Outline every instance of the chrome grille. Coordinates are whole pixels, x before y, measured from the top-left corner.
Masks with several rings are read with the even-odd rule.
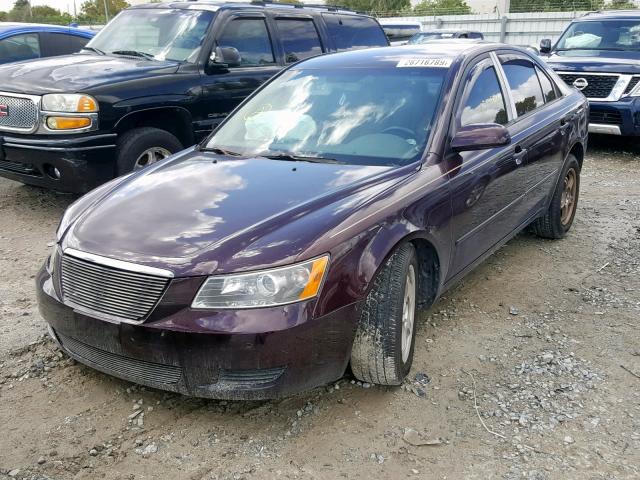
[[[38,119],[38,106],[31,98],[16,97],[4,94],[0,94],[0,103],[3,107],[2,109],[3,115],[0,115],[0,130],[7,130],[30,131],[36,126]]]
[[[133,321],[141,321],[149,314],[161,297],[167,285],[169,280],[165,278],[113,268],[84,260],[66,254],[62,256],[61,273],[61,281],[63,297],[65,302],[100,313]]]
[[[568,85],[573,86],[573,84],[576,80],[581,78],[586,80],[588,84],[581,92],[588,98],[607,98],[611,93],[619,78],[619,75],[614,74],[610,75],[603,75],[577,74],[559,73],[559,75]]]

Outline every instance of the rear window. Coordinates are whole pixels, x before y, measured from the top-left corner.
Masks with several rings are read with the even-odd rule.
[[[515,104],[518,117],[522,116],[544,104],[543,93],[533,63],[517,56],[501,55],[500,57],[505,75],[509,84]]]
[[[323,13],[322,15],[327,26],[329,34],[333,40],[335,47],[338,51],[388,45],[388,41],[384,32],[378,23],[373,19],[368,17],[352,15],[328,14]]]
[[[312,19],[277,18],[276,21],[285,54],[285,59],[286,63],[292,63],[313,56],[318,55],[322,53],[322,47],[318,33]]]

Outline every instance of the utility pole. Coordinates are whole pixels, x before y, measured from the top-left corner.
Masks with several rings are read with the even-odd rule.
[[[109,19],[108,7],[107,6],[107,0],[103,0],[105,13],[106,23],[108,23]]]

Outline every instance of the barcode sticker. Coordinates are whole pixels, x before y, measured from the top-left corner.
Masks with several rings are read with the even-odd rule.
[[[452,58],[409,58],[400,60],[397,65],[398,68],[407,67],[413,67],[436,68],[449,68],[452,63]]]

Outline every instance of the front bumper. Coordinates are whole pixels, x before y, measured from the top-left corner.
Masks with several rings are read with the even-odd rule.
[[[601,102],[589,100],[590,107],[589,130],[590,133],[596,133],[627,136],[640,136],[640,97],[626,97],[614,102]]]
[[[116,172],[115,163],[116,133],[78,135],[66,138],[57,137],[40,138],[24,135],[16,135],[0,132],[0,176],[32,185],[48,188],[67,193],[84,193],[115,177]]]
[[[312,305],[238,311],[233,314],[243,321],[235,323],[212,320],[195,315],[188,305],[177,305],[176,295],[164,295],[172,305],[163,305],[164,298],[144,324],[113,323],[88,316],[62,303],[57,295],[48,272],[43,266],[36,279],[39,308],[55,339],[68,354],[80,362],[105,373],[146,386],[198,397],[239,400],[252,400],[282,397],[334,381],[343,375],[347,366],[361,305],[357,303],[348,305],[320,318],[311,318]],[[294,316],[291,322],[277,320],[277,324],[294,326],[270,331],[266,327],[273,316]],[[215,330],[207,331],[207,325],[216,325]],[[221,325],[226,325],[227,332],[219,332]],[[158,312],[168,312],[160,319]],[[265,325],[261,332],[255,325]],[[309,318],[300,322],[301,315]]]

